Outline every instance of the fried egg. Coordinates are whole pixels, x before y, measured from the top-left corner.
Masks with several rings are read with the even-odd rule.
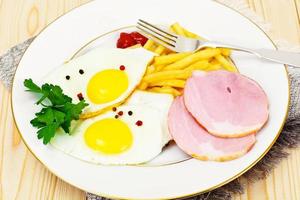
[[[173,101],[173,95],[169,94],[157,93],[150,92],[138,90],[137,90],[132,93],[132,94],[128,99],[125,104],[128,105],[138,105],[142,106],[149,107],[158,111],[158,116],[156,117],[160,119],[163,136],[163,146],[167,144],[168,142],[172,140],[171,134],[169,133],[168,124],[167,119],[168,121],[168,113]]]
[[[51,145],[60,150],[72,156],[82,160],[97,164],[114,165],[133,165],[147,162],[153,159],[162,151],[163,145],[163,137],[160,118],[158,118],[159,112],[156,110],[146,106],[120,106],[115,109],[93,118],[85,119],[87,120],[73,122],[70,136],[62,131],[64,130],[58,130],[57,134],[51,141]]]
[[[89,106],[83,110],[83,114],[88,116],[98,114],[103,109],[121,102],[125,100],[132,92],[140,82],[145,72],[147,65],[152,59],[154,54],[142,48],[130,49],[104,48],[97,48],[83,55],[64,64],[48,75],[44,78],[44,82],[50,83],[58,85],[62,88],[64,93],[72,98],[73,102],[77,102],[81,99],[85,99]]]

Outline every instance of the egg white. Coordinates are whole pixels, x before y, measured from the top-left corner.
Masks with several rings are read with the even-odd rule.
[[[145,72],[147,65],[152,59],[154,54],[152,52],[148,51],[143,48],[129,49],[105,48],[100,47],[90,51],[83,55],[64,64],[46,76],[43,80],[43,82],[58,85],[62,88],[64,93],[72,98],[75,103],[79,101],[77,94],[82,93],[82,94],[89,106],[84,109],[83,113],[88,113],[95,112],[115,104],[121,102],[128,97],[140,82]],[[87,86],[90,79],[98,72],[109,69],[118,69],[122,65],[126,66],[124,71],[127,74],[129,83],[127,90],[117,98],[109,102],[100,104],[96,104],[90,101],[87,94]],[[84,71],[84,75],[79,73],[80,69]],[[66,76],[70,76],[70,80],[66,80]]]
[[[132,93],[132,94],[128,99],[125,104],[128,105],[137,105],[145,107],[149,107],[158,111],[158,114],[157,119],[158,117],[161,122],[161,126],[163,135],[163,139],[162,143],[164,147],[168,142],[172,140],[172,136],[169,132],[168,125],[168,115],[169,109],[172,103],[174,98],[173,95],[169,94],[157,93],[145,91],[137,90]]]
[[[51,145],[69,155],[85,161],[97,164],[112,165],[134,165],[147,162],[159,155],[163,147],[163,137],[160,118],[159,117],[159,112],[151,107],[141,106],[121,106],[117,109],[123,111],[124,115],[117,119],[121,120],[127,124],[131,131],[133,136],[133,142],[131,147],[127,150],[119,154],[113,154],[109,155],[93,150],[86,145],[84,138],[84,134],[86,130],[90,125],[99,120],[109,118],[114,118],[117,112],[110,111],[102,115],[82,121],[77,121],[72,124],[71,135],[66,134],[61,130],[58,131],[56,135],[51,141]],[[143,123],[142,127],[135,124],[137,120],[141,120]],[[133,112],[132,116],[127,115],[128,111],[132,111]]]

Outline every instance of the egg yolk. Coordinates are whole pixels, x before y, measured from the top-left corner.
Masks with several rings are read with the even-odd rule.
[[[130,148],[133,142],[133,137],[131,131],[127,125],[123,121],[112,118],[106,118],[108,119],[103,119],[96,122],[90,125],[87,129],[84,135],[85,142],[87,146],[96,151],[99,151],[106,154],[118,154],[123,152]]]
[[[87,86],[87,95],[91,102],[92,102],[96,104],[101,104],[109,102],[114,100],[117,98],[127,90],[128,86],[128,78],[127,74],[123,71],[114,69],[109,69],[107,70],[101,71],[94,75],[90,80]]]

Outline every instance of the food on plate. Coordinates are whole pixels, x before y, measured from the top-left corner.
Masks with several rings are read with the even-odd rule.
[[[129,33],[121,32],[119,38],[117,42],[117,48],[127,48],[136,45],[136,44],[145,45],[148,39],[139,33],[137,32],[133,32]]]
[[[217,61],[219,62],[221,66],[223,66],[225,70],[231,71],[235,71],[235,68],[223,55],[219,54],[220,55],[215,56],[216,61]]]
[[[125,103],[125,105],[136,105],[148,107],[150,108],[158,111],[158,115],[156,116],[160,121],[162,125],[163,142],[163,146],[167,144],[172,138],[169,132],[168,127],[167,121],[168,115],[169,110],[173,101],[173,95],[171,94],[163,94],[151,92],[146,91],[136,90],[129,98]]]
[[[192,52],[185,52],[181,53],[172,53],[167,55],[157,56],[154,58],[154,64],[155,66],[166,65],[173,63],[186,57],[192,55]]]
[[[128,49],[106,48],[99,47],[59,67],[45,77],[44,82],[55,84],[60,86],[66,95],[70,96],[76,103],[83,99],[90,105],[83,110],[81,118],[86,118],[91,117],[103,112],[108,108],[116,105],[124,101],[135,89],[140,82],[146,70],[147,65],[153,58],[153,53],[150,52],[142,48]]]
[[[76,104],[73,103],[71,98],[64,94],[62,90],[59,86],[50,84],[45,84],[40,87],[33,82],[32,79],[27,79],[24,81],[24,85],[27,89],[27,91],[35,93],[40,95],[40,99],[35,103],[43,107],[40,112],[35,114],[36,117],[30,121],[33,127],[39,128],[37,135],[38,139],[43,139],[43,143],[45,144],[49,143],[51,139],[55,136],[57,129],[61,128],[65,134],[66,133],[70,134],[70,128],[72,120],[78,120],[81,113],[84,108],[89,105],[83,100],[81,100]]]
[[[160,81],[172,79],[188,79],[186,78],[190,77],[192,70],[172,70],[170,71],[163,71],[152,73],[148,75],[147,75],[143,78],[143,82],[144,81],[148,83]]]
[[[148,91],[160,93],[172,94],[173,96],[177,96],[181,95],[181,91],[178,90],[169,86],[165,86],[161,87],[153,87],[150,89]]]
[[[147,38],[141,34],[135,31],[133,32],[131,32],[130,35],[136,42],[137,44],[141,44],[143,46],[145,45],[148,39],[149,38]]]
[[[154,50],[155,49],[154,45],[155,45],[154,41],[151,40],[149,38],[143,47],[148,50]]]
[[[183,96],[176,98],[173,103],[170,109],[169,114],[169,118],[168,123],[170,132],[177,145],[186,153],[198,159],[202,160],[225,161],[234,159],[239,157],[243,155],[248,152],[255,142],[255,133],[244,137],[236,138],[222,138],[214,136],[207,132],[204,128],[200,126],[190,113],[187,110],[183,100]]]
[[[177,22],[173,24],[170,27],[170,31],[179,35],[184,36],[190,38],[198,39],[202,40],[206,40],[205,39],[199,36],[198,35],[191,32],[184,28]]]
[[[184,80],[174,79],[167,79],[169,80],[164,80],[151,83],[149,85],[153,87],[156,86],[169,86],[179,88],[183,88],[185,84],[185,81]]]
[[[268,119],[268,100],[266,95],[262,88],[254,81],[238,73],[234,73],[223,70],[220,70],[207,73],[200,71],[195,71],[192,76],[192,77],[187,80],[184,90],[184,101],[187,109],[200,124],[211,134],[221,137],[239,137],[254,133],[261,129]]]
[[[76,158],[93,163],[109,165],[135,165],[147,162],[155,158],[173,138],[177,145],[186,153],[198,159],[204,160],[223,161],[235,159],[248,152],[255,142],[255,134],[266,122],[268,118],[268,100],[262,88],[255,82],[238,73],[236,68],[229,58],[231,50],[222,48],[205,48],[195,52],[175,53],[135,32],[128,33],[122,32],[116,44],[117,48],[97,48],[85,54],[62,65],[42,79],[43,84],[41,88],[30,79],[25,80],[24,85],[30,91],[42,95],[37,103],[44,107],[31,122],[32,126],[38,128],[37,136],[46,144],[50,142],[52,146]],[[192,38],[204,39],[175,23],[169,29],[176,34]]]
[[[154,51],[154,53],[158,54],[159,55],[160,55],[167,50],[166,48],[160,45],[156,47]]]
[[[153,61],[149,63],[146,71],[146,75],[143,79],[138,88],[141,90],[151,91],[154,92],[172,94],[175,96],[181,95],[180,88],[175,85],[170,84],[170,80],[181,80],[185,81],[189,76],[184,75],[179,77],[165,76],[161,77],[159,81],[165,81],[166,85],[160,84],[161,85],[153,84],[153,79],[149,78],[152,74],[155,76],[161,72],[170,71],[175,71],[174,74],[178,70],[187,70],[185,71],[201,70],[210,71],[223,69],[236,72],[237,70],[233,63],[231,61],[229,57],[231,53],[229,49],[221,48],[207,48],[194,52],[175,53],[156,43],[148,39],[143,47],[148,50],[156,54]],[[176,23],[170,26],[170,31],[182,36],[204,40],[204,39],[180,26],[178,23]],[[137,43],[132,42],[132,46]],[[118,41],[121,40],[121,36]],[[131,33],[126,33],[129,35]]]
[[[194,53],[180,60],[170,64],[164,67],[163,70],[176,70],[183,69],[191,65],[192,64],[201,60],[208,60],[220,54],[220,50],[215,48],[208,48]]]
[[[214,65],[210,65],[210,63],[206,60],[201,60],[197,62],[196,62],[185,69],[186,70],[199,70],[210,71],[209,68],[210,68]]]
[[[184,29],[180,26],[178,22],[175,23],[170,26],[171,33],[172,32],[173,32],[179,35],[183,36],[187,36],[187,35]],[[195,37],[197,37],[196,34]]]
[[[164,138],[162,124],[159,112],[159,110],[146,106],[128,105],[113,108],[112,110],[93,118],[75,122],[72,127],[72,134],[70,135],[59,133],[51,140],[51,145],[60,150],[76,158],[93,163],[111,165],[131,165],[144,163],[154,158],[162,151]]]

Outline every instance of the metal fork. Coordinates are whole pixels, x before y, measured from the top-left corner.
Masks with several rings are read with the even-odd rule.
[[[234,50],[241,51],[253,54],[259,57],[276,62],[289,65],[300,68],[300,54],[296,53],[281,51],[265,49],[251,49],[238,46],[234,45],[226,44],[220,42],[208,41],[202,41],[200,40],[187,38],[167,31],[161,28],[143,20],[139,19],[137,23],[136,27],[141,34],[159,44],[173,51],[178,52],[196,51],[203,48],[208,47],[217,48],[217,47],[233,49]]]

